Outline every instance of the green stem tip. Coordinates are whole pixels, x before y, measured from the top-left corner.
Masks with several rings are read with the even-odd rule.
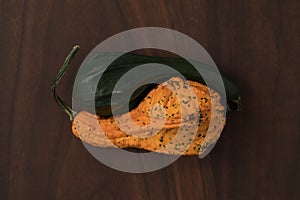
[[[62,66],[57,75],[55,80],[53,82],[51,88],[55,102],[62,108],[65,113],[67,113],[70,118],[71,122],[73,120],[76,114],[77,113],[59,97],[56,93],[56,87],[59,82],[64,74],[70,63],[75,54],[77,53],[80,47],[78,46],[80,45],[77,45],[73,47],[73,48],[66,58]]]

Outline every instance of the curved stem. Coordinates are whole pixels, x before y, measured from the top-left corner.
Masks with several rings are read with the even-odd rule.
[[[73,48],[66,58],[62,66],[57,75],[55,80],[54,80],[52,85],[51,88],[53,95],[54,99],[59,106],[63,109],[65,113],[67,113],[70,118],[71,122],[73,120],[76,114],[77,113],[59,97],[56,93],[56,87],[59,82],[64,74],[70,63],[72,59],[79,49],[80,47],[77,45],[73,47]]]

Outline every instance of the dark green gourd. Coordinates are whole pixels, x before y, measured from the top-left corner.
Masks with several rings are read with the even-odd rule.
[[[121,114],[127,112],[128,105],[124,98],[124,94],[129,92],[132,87],[136,88],[136,81],[129,81],[121,87],[121,91],[115,94],[117,98],[112,103],[111,98],[116,84],[123,75],[130,70],[140,65],[145,64],[154,63],[166,65],[174,69],[183,75],[186,79],[199,82],[205,85],[205,82],[202,77],[190,62],[182,58],[170,58],[147,56],[130,53],[126,53],[111,63],[105,71],[98,68],[106,62],[106,59],[109,54],[105,56],[101,55],[95,56],[86,65],[90,65],[87,73],[77,78],[77,83],[74,84],[80,88],[80,85],[88,84],[91,79],[98,78],[100,73],[102,75],[97,86],[96,93],[93,95],[94,99],[88,99],[83,95],[76,96],[77,93],[82,95],[82,92],[73,91],[73,96],[75,101],[80,107],[82,109],[88,110],[89,105],[92,105],[91,101],[95,102],[96,113],[102,117],[108,117],[112,115],[111,107],[113,106],[117,114]],[[221,74],[225,88],[227,101],[227,104],[231,110],[239,110],[241,104],[239,91],[237,85],[225,75]],[[135,90],[129,101],[129,110],[135,108],[143,99],[157,84],[146,84]],[[160,76],[155,76],[149,78],[153,81],[161,83],[171,78],[169,74],[162,73]],[[211,70],[211,66],[202,63],[198,63],[201,69],[212,76],[217,74]],[[211,87],[216,91],[220,93],[219,88]],[[74,87],[75,90],[78,87]]]

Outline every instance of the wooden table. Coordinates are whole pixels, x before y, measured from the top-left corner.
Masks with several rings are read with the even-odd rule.
[[[299,105],[300,95],[298,79],[300,63],[298,59],[300,51],[299,16],[300,4],[298,0],[282,1],[266,1],[262,0],[234,1],[227,0],[221,1],[198,0],[190,1],[160,1],[112,1],[46,0],[42,1],[26,0],[0,0],[1,12],[0,47],[1,105],[0,186],[0,199],[7,199],[184,199],[227,200],[253,199],[271,200],[300,199],[299,181],[300,177],[300,124]],[[63,97],[71,102],[73,80],[81,63],[90,50],[108,37],[125,30],[145,26],[152,26],[170,28],[181,32],[195,39],[208,51],[220,69],[229,75],[239,83],[243,99],[243,112],[232,112],[221,138],[209,156],[201,160],[196,157],[183,157],[164,169],[146,174],[132,174],[116,171],[102,164],[92,157],[79,140],[72,136],[68,118],[57,106],[53,100],[50,88],[52,82],[67,53],[74,44],[80,44],[82,48],[74,60],[70,69],[60,84],[58,91]]]

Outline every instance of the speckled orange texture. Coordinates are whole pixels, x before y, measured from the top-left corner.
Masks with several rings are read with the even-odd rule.
[[[189,81],[185,81],[178,77],[174,77],[169,80],[159,85],[148,94],[136,108],[125,114],[105,119],[87,112],[80,112],[73,121],[72,128],[73,133],[83,141],[96,146],[105,147],[118,147],[120,148],[133,147],[161,153],[173,154],[196,155],[204,153],[206,147],[216,142],[225,124],[224,108],[220,103],[220,97],[218,93],[197,82]],[[214,116],[211,115],[212,105],[216,112]],[[183,133],[179,136],[175,136],[179,129]],[[130,116],[134,124],[130,124]],[[123,124],[121,129],[118,124]],[[208,130],[209,124],[211,128]]]

